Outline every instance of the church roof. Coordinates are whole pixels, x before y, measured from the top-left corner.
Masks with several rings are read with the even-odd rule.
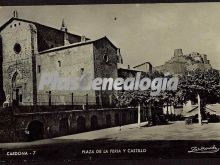
[[[91,40],[88,38],[85,39],[87,40],[83,42],[79,42],[67,45],[56,47],[49,49],[39,52],[39,54],[43,54],[49,52],[55,51],[68,48],[73,47],[89,44],[105,39],[106,40],[111,44],[113,48],[118,49],[106,36],[103,37],[95,40]],[[34,24],[36,27],[41,26],[45,27],[46,28],[51,29],[65,33],[62,30],[58,29],[48,26],[41,24],[40,23],[27,20],[14,17],[13,17],[10,19],[0,27],[0,32],[9,24],[13,21],[15,20],[23,22],[28,23]],[[75,34],[69,33],[67,32],[68,35],[76,36],[77,37],[82,37],[80,36]]]
[[[64,32],[62,30],[58,29],[48,26],[41,24],[37,22],[27,20],[13,17],[10,19],[0,27],[0,32],[9,24],[13,21],[15,20],[27,23],[35,24],[33,25],[38,26],[42,26],[49,29],[53,29],[54,30]],[[78,35],[67,32],[67,34],[80,37],[82,36]],[[87,40],[90,38],[86,38]]]
[[[41,52],[38,53],[41,54],[42,54],[51,52],[65,49],[69,48],[74,47],[85,45],[94,43],[101,40],[106,40],[111,44],[113,48],[118,49],[106,36],[103,37],[98,39],[85,41],[83,42],[79,42],[75,43],[62,46],[53,48],[46,50],[45,50]]]

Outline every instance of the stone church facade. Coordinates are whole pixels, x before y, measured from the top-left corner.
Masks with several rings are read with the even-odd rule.
[[[48,102],[48,93],[55,97],[51,99],[54,100],[55,104],[67,104],[71,102],[71,97],[73,94],[74,102],[79,103],[85,102],[85,94],[90,104],[110,104],[113,91],[104,91],[100,92],[96,91],[66,91],[58,90],[50,91],[50,88],[42,90],[38,89],[40,80],[43,74],[46,73],[52,74],[55,72],[63,78],[80,76],[82,74],[88,74],[92,76],[92,78],[101,77],[110,77],[114,78],[118,77],[117,73],[117,65],[122,59],[119,49],[106,37],[95,40],[91,40],[85,36],[81,36],[69,33],[63,20],[61,29],[57,29],[34,22],[18,18],[17,12],[15,12],[13,17],[0,27],[0,52],[2,69],[1,78],[0,76],[3,85],[0,88],[1,97],[7,97],[14,101],[20,105],[33,105],[44,104]]]

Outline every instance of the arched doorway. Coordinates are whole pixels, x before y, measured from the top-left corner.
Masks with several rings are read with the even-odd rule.
[[[83,116],[79,116],[77,119],[77,132],[82,132],[86,130],[85,119]]]
[[[22,79],[20,74],[16,71],[13,75],[12,78],[12,85],[11,83],[12,87],[12,95],[13,105],[20,105],[18,104],[22,102]]]
[[[93,130],[98,129],[98,119],[96,115],[93,115],[91,118],[91,129]]]
[[[120,125],[119,114],[117,112],[115,115],[115,124],[116,126]]]
[[[33,120],[35,121],[30,122],[28,126],[28,130],[29,134],[28,139],[30,141],[41,139],[44,137],[44,127],[43,123],[37,120]]]
[[[59,130],[61,137],[63,135],[67,135],[69,132],[69,125],[68,118],[62,118],[59,123]]]
[[[106,127],[110,127],[111,125],[111,115],[109,114],[107,115],[106,116]]]

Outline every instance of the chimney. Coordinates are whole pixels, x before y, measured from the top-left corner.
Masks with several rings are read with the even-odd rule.
[[[86,42],[86,37],[85,36],[81,36],[81,42]]]
[[[13,12],[13,16],[14,18],[18,18],[18,13],[15,9]]]
[[[174,57],[181,56],[183,55],[182,49],[175,49],[174,52]]]

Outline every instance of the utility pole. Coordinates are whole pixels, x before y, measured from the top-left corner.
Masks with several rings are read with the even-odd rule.
[[[201,110],[200,99],[200,95],[198,94],[197,98],[198,96],[198,122],[200,126],[202,123]]]
[[[138,125],[140,129],[141,117],[141,107],[139,102],[138,107]]]
[[[86,94],[86,110],[88,110],[88,94]]]

